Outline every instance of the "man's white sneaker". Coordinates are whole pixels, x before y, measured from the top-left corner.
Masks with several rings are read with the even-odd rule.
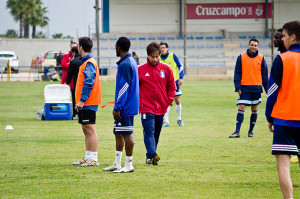
[[[112,166],[107,167],[102,170],[105,171],[114,171],[122,168],[120,167],[122,166],[116,166],[112,165]]]
[[[113,173],[121,173],[134,172],[134,168],[132,167],[130,168],[124,167],[120,169],[118,169],[113,171]]]
[[[98,163],[100,162],[96,161],[89,159],[90,160],[86,160],[86,162],[81,164],[81,166],[85,167],[88,166],[97,166],[100,164]]]
[[[86,162],[85,158],[83,157],[82,159],[77,161],[78,162],[73,162],[73,165],[80,165]]]

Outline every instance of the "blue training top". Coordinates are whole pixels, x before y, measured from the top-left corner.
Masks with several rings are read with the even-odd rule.
[[[123,116],[133,116],[138,114],[139,106],[139,87],[138,68],[136,63],[129,53],[126,55],[117,62],[118,67],[116,77],[115,103],[114,108],[115,111],[120,111],[120,115]]]

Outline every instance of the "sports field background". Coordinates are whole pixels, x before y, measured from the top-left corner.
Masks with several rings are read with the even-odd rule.
[[[135,117],[135,128],[134,133],[135,145],[133,159],[133,165],[135,169],[134,173],[115,174],[101,170],[113,163],[115,154],[115,144],[113,130],[112,105],[97,111],[97,119],[96,128],[99,138],[99,166],[83,168],[79,166],[73,166],[72,162],[80,159],[85,154],[84,138],[80,125],[75,121],[41,121],[36,119],[36,112],[38,108],[43,108],[44,100],[44,86],[50,82],[0,82],[0,198],[282,198],[277,176],[275,157],[270,155],[271,151],[272,134],[268,130],[264,112],[266,94],[263,94],[262,103],[259,108],[257,124],[254,130],[255,138],[247,138],[247,132],[249,127],[250,109],[246,109],[244,122],[241,129],[241,139],[228,139],[235,129],[235,122],[237,110],[235,103],[237,98],[232,81],[185,81],[182,87],[183,95],[181,99],[183,108],[182,115],[185,127],[177,127],[175,107],[172,107],[170,115],[171,127],[163,128],[158,149],[161,160],[158,166],[145,165],[145,150],[139,117]],[[102,82],[102,90],[103,104],[113,101],[115,85],[113,81]],[[300,172],[298,164],[292,164],[291,173],[294,189],[294,198],[300,198]],[[6,125],[12,125],[15,130],[4,130]],[[122,166],[125,161],[125,152],[122,159]]]

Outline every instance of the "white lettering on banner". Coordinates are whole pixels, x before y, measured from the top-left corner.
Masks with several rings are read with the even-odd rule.
[[[235,15],[233,16],[238,17],[240,15],[246,15],[247,8],[245,7],[222,7],[206,8],[202,8],[204,7],[200,5],[196,7],[196,14],[200,16],[203,15]]]

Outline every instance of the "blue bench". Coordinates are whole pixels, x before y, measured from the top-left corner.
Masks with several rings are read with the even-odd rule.
[[[175,40],[175,37],[167,37],[167,40]]]

